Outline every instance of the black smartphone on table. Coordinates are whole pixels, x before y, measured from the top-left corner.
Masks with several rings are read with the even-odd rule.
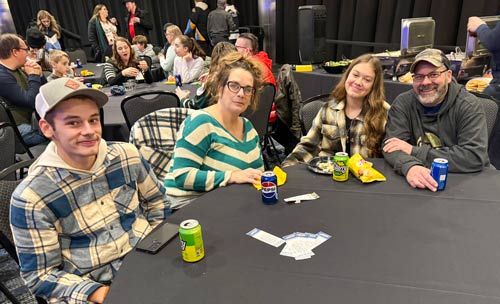
[[[157,227],[148,235],[137,245],[136,250],[141,251],[152,254],[156,254],[158,252],[169,243],[172,239],[178,235],[179,231],[179,225],[166,222]]]

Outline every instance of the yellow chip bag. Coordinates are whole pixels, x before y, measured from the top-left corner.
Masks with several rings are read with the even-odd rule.
[[[364,183],[368,183],[376,181],[386,181],[386,177],[372,167],[373,165],[372,163],[365,160],[363,158],[359,153],[357,153],[350,157],[347,163],[349,169],[351,173]]]
[[[88,70],[84,69],[85,70],[80,71],[80,75],[83,77],[92,76],[94,76],[94,73]]]

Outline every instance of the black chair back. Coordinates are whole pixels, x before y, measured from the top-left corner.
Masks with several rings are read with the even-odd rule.
[[[255,110],[256,111],[248,110],[241,115],[246,117],[253,125],[259,136],[262,150],[264,152],[269,152],[279,163],[281,162],[279,154],[272,140],[269,128],[269,118],[274,101],[276,90],[274,85],[270,83],[266,83],[259,92],[260,96],[259,104]],[[272,169],[267,158],[267,153],[263,153],[264,162],[265,162],[266,169]]]
[[[12,232],[10,226],[9,214],[10,208],[10,203],[12,194],[18,185],[20,184],[21,180],[14,181],[0,180],[0,231],[3,235],[0,239],[4,248],[17,260],[14,248],[14,242]]]
[[[499,108],[499,101],[488,95],[479,92],[471,91],[470,92],[479,98],[481,105],[485,111],[487,124],[488,136],[491,137],[493,129],[497,121],[497,119]]]
[[[157,91],[149,91],[147,92],[140,92],[124,98],[121,104],[121,109],[128,127],[130,129],[133,124],[139,119],[145,115],[164,108],[179,107],[180,105],[180,101],[177,95],[171,92]]]
[[[311,127],[312,127],[312,123],[317,114],[322,106],[328,101],[330,94],[323,94],[314,96],[304,101],[299,111],[299,115],[301,122],[301,126],[303,135],[306,135]]]
[[[0,96],[0,122],[7,122],[13,126],[17,126],[9,106],[7,102]],[[17,154],[22,154],[26,153],[30,158],[34,158],[33,154],[23,140],[21,135],[17,127],[14,127],[14,132],[16,137],[15,148]]]
[[[260,92],[260,100],[257,108],[253,111],[249,109],[242,114],[251,121],[254,127],[259,135],[259,136],[262,141],[267,133],[268,127],[268,122],[274,100],[275,94],[275,86],[267,82],[262,88]]]
[[[10,123],[6,122],[0,122],[0,155],[1,153],[0,162],[0,170],[3,170],[7,168],[16,163],[16,156],[15,145],[16,139],[15,135],[14,128]],[[5,177],[11,180],[15,179],[15,173],[11,173],[10,176]]]
[[[142,55],[138,57],[139,62],[140,61],[144,60],[149,65],[147,66],[151,68],[152,64],[152,58],[146,55]]]

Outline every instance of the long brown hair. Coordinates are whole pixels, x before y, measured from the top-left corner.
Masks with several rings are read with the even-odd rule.
[[[59,27],[56,20],[55,21],[55,17],[45,10],[39,10],[37,14],[37,24],[41,32],[44,33],[46,32],[45,28],[41,20],[42,19],[48,18],[50,21],[50,29],[56,33],[58,39],[61,37]]]
[[[124,69],[128,67],[137,67],[138,63],[135,52],[127,38],[121,37],[117,37],[114,42],[112,48],[113,54],[111,60],[120,70]],[[117,42],[122,42],[126,43],[130,50],[129,60],[128,63],[123,62],[120,56],[117,51]]]
[[[331,97],[338,101],[346,101],[346,94],[345,83],[353,68],[360,63],[370,63],[375,73],[375,78],[370,92],[366,97],[361,111],[364,115],[364,122],[363,126],[365,130],[366,138],[365,144],[367,149],[367,153],[368,157],[377,157],[381,155],[381,143],[385,134],[385,125],[387,118],[387,111],[384,107],[385,99],[383,80],[383,72],[381,64],[378,58],[370,54],[365,54],[358,57],[352,61],[348,68],[343,74],[339,82],[332,92]]]
[[[202,48],[201,48],[193,37],[189,37],[185,35],[180,35],[174,38],[178,39],[181,45],[188,48],[188,51],[192,53],[193,57],[194,58],[201,57],[204,61],[206,56],[206,55]]]
[[[97,18],[99,21],[100,19],[99,17],[100,13],[99,15],[100,10],[104,7],[106,7],[106,5],[102,4],[98,4],[94,7],[93,14],[90,20],[93,20]]]

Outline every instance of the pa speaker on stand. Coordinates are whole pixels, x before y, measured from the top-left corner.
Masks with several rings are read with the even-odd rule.
[[[298,25],[299,57],[302,64],[320,63],[325,61],[326,57],[326,6],[322,5],[309,5],[307,6],[300,6],[298,9]]]

